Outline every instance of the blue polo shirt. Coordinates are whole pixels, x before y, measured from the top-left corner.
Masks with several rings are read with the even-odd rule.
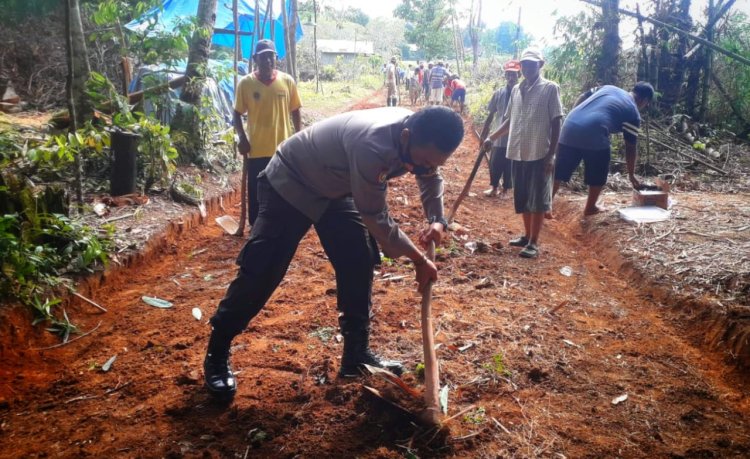
[[[570,112],[563,124],[559,140],[561,144],[572,147],[589,150],[604,150],[610,147],[610,134],[622,132],[626,143],[635,144],[641,121],[639,111],[630,93],[614,86],[607,85],[602,87],[586,100]]]

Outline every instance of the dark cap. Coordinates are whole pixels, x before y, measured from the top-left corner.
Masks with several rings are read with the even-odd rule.
[[[257,42],[253,56],[263,53],[270,52],[276,53],[275,45],[273,41],[264,39]]]

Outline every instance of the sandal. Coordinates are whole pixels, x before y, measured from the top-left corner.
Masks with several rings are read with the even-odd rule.
[[[529,243],[529,239],[525,236],[520,236],[509,241],[509,245],[511,246],[518,247],[526,247]]]
[[[538,256],[539,250],[536,244],[530,243],[520,252],[519,251],[519,256],[525,258],[535,258]]]

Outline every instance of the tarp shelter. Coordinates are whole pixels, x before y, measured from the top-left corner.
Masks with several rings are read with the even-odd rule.
[[[179,24],[184,23],[197,15],[199,0],[164,0],[162,4],[148,11],[138,18],[125,25],[129,30],[140,32],[146,32],[150,29],[157,32],[170,32],[176,29]],[[256,13],[249,0],[238,0],[238,9],[240,30],[246,32],[254,32],[256,17],[262,27],[265,22],[260,39],[271,39],[271,20],[262,8]],[[234,22],[231,1],[221,0],[217,3],[215,29],[223,29],[234,30]],[[282,17],[280,13],[274,20],[274,40],[278,56],[282,60],[286,55],[286,47],[284,38]],[[212,40],[213,44],[234,48],[235,39],[233,34],[222,33],[215,33]],[[240,36],[241,42],[242,55],[245,59],[251,56],[253,44],[258,40],[254,37],[248,36]],[[296,39],[299,40],[303,34],[299,19],[297,19]],[[291,16],[291,8],[289,0],[284,1],[288,16]]]

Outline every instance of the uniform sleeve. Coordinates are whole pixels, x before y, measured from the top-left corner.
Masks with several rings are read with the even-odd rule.
[[[550,89],[548,97],[548,107],[549,119],[552,120],[563,116],[563,109],[561,100],[560,95],[559,86],[555,84],[550,85]]]
[[[350,158],[350,173],[353,199],[365,225],[379,244],[386,255],[391,258],[397,258],[411,251],[414,246],[407,236],[401,231],[396,223],[389,214],[386,201],[387,185],[385,177],[386,165],[379,157],[376,149],[365,146],[353,151]]]
[[[438,219],[442,219],[444,215],[443,195],[444,191],[444,181],[438,169],[431,174],[415,176],[420,190],[420,196],[426,216],[428,220]]]
[[[239,83],[235,95],[235,103],[234,108],[238,113],[243,114],[247,113],[248,108],[245,103],[243,96],[244,92],[244,88],[246,87],[246,80],[243,78]]]
[[[289,78],[290,107],[289,105],[290,112],[296,111],[296,110],[300,109],[302,105],[296,83],[292,77]]]

